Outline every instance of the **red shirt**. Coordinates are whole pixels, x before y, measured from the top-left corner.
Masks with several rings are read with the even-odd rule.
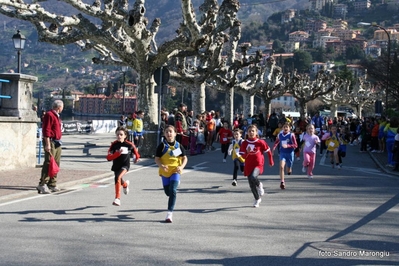
[[[231,130],[230,129],[220,128],[220,130],[218,132],[220,139],[220,143],[222,144],[226,144],[230,142],[230,140],[233,136],[233,134]]]
[[[46,113],[43,118],[42,129],[43,138],[44,137],[48,137],[52,139],[59,140],[60,140],[62,136],[61,127],[61,121],[58,114],[55,110],[51,110],[47,112]]]
[[[244,176],[248,176],[252,173],[255,168],[259,168],[259,174],[263,174],[264,164],[264,157],[263,152],[267,152],[269,159],[269,164],[270,166],[274,165],[273,157],[270,148],[266,142],[260,139],[254,138],[256,139],[247,139],[241,144],[240,149],[240,153],[245,160],[244,171]],[[247,147],[251,147],[251,151],[247,153]]]

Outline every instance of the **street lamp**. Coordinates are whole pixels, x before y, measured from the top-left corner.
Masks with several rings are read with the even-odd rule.
[[[387,73],[386,86],[385,93],[386,101],[385,99],[386,111],[387,111],[389,106],[388,103],[388,97],[390,78],[390,74],[391,76],[390,69],[390,64],[391,46],[391,40],[389,32],[383,27],[379,25],[372,23],[360,22],[356,24],[359,26],[371,26],[376,27],[384,31],[386,34],[388,38],[387,49],[388,56],[387,57]]]
[[[17,33],[13,35],[12,39],[14,44],[14,48],[17,50],[18,58],[18,73],[21,73],[21,50],[23,50],[25,45],[25,41],[26,39],[24,35],[20,34],[20,32],[21,31],[17,30]]]
[[[123,87],[123,100],[122,111],[122,115],[125,115],[125,85],[126,73],[128,69],[128,66],[122,66],[123,78],[122,89]]]

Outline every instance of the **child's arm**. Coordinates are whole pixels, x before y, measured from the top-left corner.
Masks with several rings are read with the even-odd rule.
[[[135,156],[134,164],[135,163],[137,163],[138,162],[140,158],[140,154],[139,154],[137,149],[135,145],[133,144],[132,154],[133,152]]]
[[[273,155],[270,148],[269,148],[264,152],[268,154],[269,161],[269,165],[271,168],[274,164]]]
[[[330,134],[329,133],[325,133],[322,137],[322,140],[326,140],[330,138]]]
[[[279,144],[280,142],[278,135],[273,146],[272,151],[274,151]]]
[[[290,148],[296,149],[298,147],[295,135],[293,134],[291,134],[291,136],[292,144],[287,144],[287,147]]]
[[[121,152],[118,150],[112,153],[111,148],[112,148],[112,144],[111,146],[108,150],[107,157],[106,156],[107,161],[111,161],[116,159],[117,158],[121,155]]]
[[[167,171],[168,170],[168,166],[167,165],[163,165],[161,161],[161,158],[159,157],[155,157],[155,162],[158,166],[159,168],[163,168],[164,171]]]

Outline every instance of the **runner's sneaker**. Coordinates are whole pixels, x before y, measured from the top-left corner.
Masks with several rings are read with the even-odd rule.
[[[226,159],[223,159],[223,163],[226,163]]]
[[[46,184],[42,185],[44,186],[38,185],[36,188],[39,194],[49,194],[51,193],[49,189]]]
[[[56,186],[48,186],[48,189],[52,192],[58,192],[61,190]]]
[[[237,180],[235,178],[232,183],[233,186],[237,186]]]
[[[259,196],[263,196],[264,194],[264,193],[263,185],[260,181],[259,186],[257,186],[257,189]]]
[[[302,167],[302,172],[305,173],[306,173],[306,169],[307,170],[305,166]]]
[[[123,192],[126,196],[129,192],[129,187],[130,181],[128,180],[125,181],[126,187],[123,187]]]
[[[286,185],[285,187],[285,182],[281,182],[280,184],[280,188],[283,189],[285,189]]]
[[[120,206],[121,202],[120,204],[120,199],[116,198],[113,202],[112,204],[116,206]]]
[[[308,175],[309,180],[310,179],[313,179],[313,176],[312,175]]]
[[[262,203],[260,202],[262,201],[260,197],[259,199],[254,201],[253,207],[258,208],[260,203]]]
[[[172,214],[174,213],[170,212],[167,212],[167,217],[166,215],[165,222],[168,223],[172,223]]]

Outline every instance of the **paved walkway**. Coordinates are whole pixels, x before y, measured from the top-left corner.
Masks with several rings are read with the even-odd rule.
[[[63,147],[61,163],[61,169],[58,178],[59,186],[65,188],[79,183],[83,183],[112,176],[111,167],[112,162],[107,162],[105,158],[110,144],[115,138],[113,133],[106,133],[102,134],[90,134],[68,135],[63,135]],[[37,193],[35,188],[39,182],[41,170],[40,164],[35,168],[29,168],[10,170],[0,170],[0,203],[6,201],[23,197]],[[387,153],[369,153],[380,169],[385,172],[399,177],[399,172],[392,171],[392,168],[387,168]],[[155,162],[150,158],[144,158],[137,164],[132,164],[132,169],[152,164]],[[43,158],[40,159],[42,164]]]

